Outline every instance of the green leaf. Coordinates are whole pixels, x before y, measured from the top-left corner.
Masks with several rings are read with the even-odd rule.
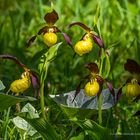
[[[28,114],[29,118],[39,118],[39,115],[36,109],[29,103],[27,103],[22,109],[20,113],[16,114],[19,115],[19,116],[18,116],[14,118],[13,117],[13,122],[17,128],[21,129],[25,131],[25,133],[28,133],[25,135],[30,135],[31,136],[35,135],[37,131],[26,121],[21,117],[19,117],[22,115],[27,116]]]
[[[0,91],[5,89],[5,87],[0,79]]]
[[[58,135],[53,127],[54,126],[50,126],[52,125],[50,124],[45,120],[42,118],[30,119],[23,117],[23,119],[27,121],[30,125],[36,129],[45,140],[61,140],[61,137]]]
[[[33,136],[37,131],[26,121],[22,118],[18,116],[14,118],[13,117],[13,122],[17,128],[24,130],[27,134],[28,135]]]
[[[61,42],[51,47],[50,48],[46,53],[42,55],[40,59],[39,70],[41,71],[45,69],[48,64],[49,63],[56,57],[59,46],[63,43]]]
[[[110,134],[108,129],[101,126],[95,122],[91,120],[87,120],[89,119],[81,121],[77,120],[74,120],[74,122],[80,126],[85,132],[85,134],[90,136],[91,137],[95,140],[102,140],[106,139],[108,140],[112,140],[112,136]]]
[[[50,62],[54,60],[57,55],[57,53],[59,46],[63,43],[61,42],[59,43],[58,43],[55,45],[49,48],[49,49],[46,53],[41,56],[39,65],[39,69],[40,73],[44,80],[46,79],[47,72]]]
[[[26,96],[22,97],[21,96],[19,97],[8,95],[4,94],[0,94],[0,112],[10,107],[11,106],[16,104],[17,103],[27,101],[35,101],[36,99],[35,98]]]
[[[97,23],[99,19],[100,13],[100,9],[99,4],[98,4],[94,18],[94,26],[98,24]]]
[[[28,113],[29,113],[30,118],[39,118],[39,115],[36,109],[29,103],[28,103],[22,108],[21,112]]]
[[[102,49],[101,52],[101,58],[100,71],[100,76],[101,74],[104,79],[105,79],[109,76],[111,65],[110,66],[109,54],[107,54],[107,52]]]
[[[77,136],[71,137],[70,140],[84,140],[84,133],[82,132]]]

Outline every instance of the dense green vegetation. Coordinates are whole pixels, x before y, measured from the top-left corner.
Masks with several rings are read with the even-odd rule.
[[[61,94],[69,92],[76,89],[81,79],[88,75],[89,71],[84,66],[85,64],[90,62],[99,64],[100,60],[99,53],[100,47],[95,43],[93,43],[93,48],[91,52],[82,56],[76,55],[73,49],[65,41],[61,33],[57,33],[58,40],[57,43],[51,51],[43,42],[42,35],[38,36],[34,43],[29,47],[27,47],[27,41],[34,35],[36,35],[40,28],[44,27],[46,24],[43,16],[50,11],[50,8],[55,9],[59,16],[58,20],[55,24],[59,29],[67,34],[71,38],[73,46],[81,39],[85,32],[81,27],[75,26],[68,28],[68,24],[75,22],[82,22],[98,35],[103,41],[105,45],[105,49],[108,53],[110,62],[103,65],[102,71],[109,72],[106,78],[112,84],[115,89],[120,89],[125,84],[127,79],[132,75],[124,69],[124,65],[128,59],[134,59],[140,66],[140,23],[140,0],[56,0],[31,0],[33,1],[26,0],[22,1],[18,0],[0,0],[0,55],[9,54],[16,57],[32,71],[36,73],[41,83],[44,93],[45,113],[42,118],[43,111],[42,104],[40,104],[40,97],[34,97],[34,90],[32,86],[20,96],[20,98],[13,96],[8,96],[12,94],[10,91],[7,95],[0,94],[0,139],[8,140],[31,139],[31,140],[40,139],[52,140],[57,139],[83,140],[102,139],[105,137],[109,139],[131,139],[138,140],[140,137],[140,120],[139,116],[133,116],[140,108],[140,102],[135,102],[123,95],[113,107],[102,112],[102,125],[98,119],[98,116],[100,111],[87,109],[72,109],[66,108],[58,104],[48,97],[49,94]],[[0,93],[6,93],[9,89],[10,85],[14,80],[18,79],[23,72],[23,68],[12,61],[0,59]],[[49,56],[52,60],[44,62],[48,69],[46,77],[42,74],[46,79],[40,78],[41,76],[40,71],[44,68],[40,63],[40,57],[45,54],[47,59]],[[17,112],[15,103],[20,102],[21,111]],[[55,59],[53,54],[50,56],[46,51],[51,53],[56,51]],[[84,89],[84,84],[80,87]],[[74,111],[76,114],[72,115]],[[5,88],[1,85],[4,84]],[[23,124],[25,125],[23,130]]]

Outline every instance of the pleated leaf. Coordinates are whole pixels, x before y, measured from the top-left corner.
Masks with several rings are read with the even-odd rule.
[[[19,97],[8,95],[4,94],[0,94],[0,112],[10,107],[11,106],[15,105],[16,103],[28,101],[35,101],[36,99],[35,98],[26,96],[22,97],[21,96]]]
[[[85,132],[88,136],[91,136],[89,137],[95,140],[102,140],[106,139],[108,140],[112,140],[112,135],[111,137],[109,129],[106,128],[101,126],[95,122],[91,120],[90,120],[86,119],[88,120],[79,121],[75,121],[75,123],[81,127]]]
[[[38,118],[34,119],[22,118],[25,120],[33,127],[35,128],[33,129],[36,129],[45,140],[61,140],[61,138],[56,132],[53,126],[50,125],[52,124],[50,124],[45,120],[42,118]]]

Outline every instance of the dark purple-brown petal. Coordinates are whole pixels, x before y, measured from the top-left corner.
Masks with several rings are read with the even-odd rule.
[[[76,89],[74,97],[72,101],[73,104],[73,102],[78,94],[79,94],[81,87],[82,82],[83,84],[83,80],[81,80]]]
[[[68,25],[69,28],[73,26],[77,25],[81,27],[88,32],[90,32],[92,30],[84,24],[80,22],[75,22]]]
[[[99,72],[99,69],[97,64],[95,63],[88,63],[84,65],[86,66],[85,67],[91,71],[92,72],[96,74],[100,73]]]
[[[65,33],[63,32],[61,32],[67,44],[71,47],[73,47],[72,44],[70,37]]]
[[[95,36],[94,34],[93,39],[98,46],[102,48],[104,48],[104,44],[100,37],[99,38],[96,34]]]
[[[44,19],[49,26],[50,26],[54,25],[59,18],[57,13],[54,9],[51,13],[47,13],[44,17]]]
[[[84,80],[88,79],[89,80],[90,79],[90,75],[88,75],[84,77],[80,82],[76,88],[76,91],[74,97],[72,101],[73,102],[78,94],[79,94],[81,88],[81,84],[85,81]]]
[[[107,82],[106,81],[106,85],[113,96],[115,97],[115,92],[113,87],[111,83]]]
[[[91,34],[93,37],[93,39],[97,45],[101,48],[104,48],[104,43],[100,37],[96,35],[91,33]]]
[[[125,84],[118,90],[116,100],[118,101],[122,95],[122,89],[125,85]]]
[[[124,65],[124,68],[125,70],[130,72],[131,73],[138,73],[139,75],[140,71],[140,66],[136,61],[131,59],[127,59],[127,61]]]
[[[33,36],[29,39],[27,43],[27,47],[30,47],[35,40],[37,36],[38,35],[35,35]]]
[[[39,35],[43,34],[41,33],[45,34],[48,30],[48,26],[46,26],[42,27],[38,32],[38,36]]]
[[[103,85],[105,81],[101,76],[97,75],[96,76],[97,82],[101,85]]]
[[[34,89],[34,96],[37,97],[38,96],[39,98],[40,94],[40,90],[39,92],[40,87],[40,83],[38,78],[36,74],[32,71],[31,73],[30,71],[31,82],[32,80],[32,85]]]
[[[3,55],[0,55],[0,58],[13,60],[14,61],[20,66],[23,68],[26,68],[26,66],[18,59],[14,56],[7,54]]]

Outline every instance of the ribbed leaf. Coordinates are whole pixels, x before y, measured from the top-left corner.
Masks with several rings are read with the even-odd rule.
[[[36,99],[35,98],[26,96],[25,98],[25,96],[23,97],[19,96],[21,97],[12,96],[10,95],[0,94],[0,112],[8,108],[13,105],[15,105],[17,103],[27,101],[35,101]]]
[[[33,127],[36,129],[45,140],[61,140],[61,137],[58,135],[53,127],[54,126],[50,126],[52,125],[50,124],[45,120],[42,118],[38,118],[34,119],[22,118],[24,119]]]
[[[95,122],[90,120],[86,120],[80,121],[76,120],[78,121],[73,121],[82,128],[92,139],[97,140],[102,140],[107,139],[108,140],[112,140],[112,136],[110,134],[108,129],[101,126]]]

